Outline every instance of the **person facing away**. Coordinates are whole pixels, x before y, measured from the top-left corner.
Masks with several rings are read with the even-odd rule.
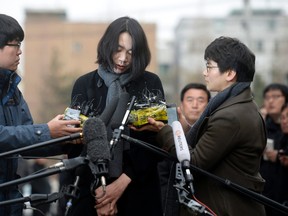
[[[67,121],[62,120],[64,115],[58,115],[46,124],[33,124],[33,120],[26,102],[21,92],[17,87],[22,78],[16,73],[20,60],[20,55],[22,54],[21,43],[24,38],[24,32],[22,28],[16,20],[10,16],[4,14],[0,14],[0,117],[0,139],[1,153],[37,143],[46,141],[69,134],[80,132],[82,128],[74,128],[66,126],[68,125],[79,125],[80,121],[71,120]],[[17,155],[0,158],[0,184],[20,178],[17,174]],[[17,185],[0,189],[0,202],[20,198],[21,194],[18,190]],[[37,150],[23,153],[23,155],[27,154],[52,155],[60,154],[65,150],[66,146],[62,145],[58,145]],[[0,215],[18,216],[22,216],[23,204],[19,204],[6,205],[0,207]]]
[[[211,95],[204,84],[200,83],[189,83],[184,86],[180,93],[180,106],[177,108],[181,110],[184,127],[187,132],[195,123],[203,112],[211,97]],[[163,211],[166,216],[175,216],[179,214],[179,205],[177,196],[177,192],[173,185],[175,184],[175,171],[176,167],[174,162],[167,160],[159,162],[158,166],[160,178]]]
[[[288,88],[286,85],[278,83],[271,83],[264,88],[263,93],[263,104],[267,112],[265,122],[267,133],[267,146],[264,151],[262,159],[260,168],[260,172],[266,182],[264,189],[263,194],[274,201],[281,202],[280,193],[278,192],[282,190],[281,185],[282,180],[279,173],[283,169],[279,161],[278,154],[279,149],[280,145],[279,139],[282,135],[281,127],[280,123],[281,109],[288,100]],[[276,210],[267,206],[266,209],[267,216],[279,214]]]
[[[157,75],[145,70],[151,58],[146,36],[140,24],[135,19],[125,16],[114,20],[108,27],[99,42],[97,50],[97,57],[98,69],[88,73],[78,78],[75,83],[72,91],[71,100],[71,104],[82,107],[80,108],[85,115],[91,117],[99,116],[109,105],[114,98],[118,98],[122,92],[127,92],[131,97],[136,95],[136,101],[153,95],[164,100],[164,93],[161,81]],[[157,170],[157,162],[162,159],[154,153],[134,143],[130,144],[122,140],[117,143],[113,153],[113,158],[109,163],[109,176],[105,193],[102,198],[98,196],[102,194],[102,186],[95,189],[89,187],[95,180],[88,167],[84,167],[85,171],[82,172],[79,183],[80,193],[80,198],[76,200],[72,207],[69,211],[69,215],[100,215],[137,216],[158,216],[162,215],[160,190],[159,180]],[[140,132],[131,130],[127,127],[127,133],[132,137],[152,144],[156,144],[156,132]],[[68,157],[80,155],[83,149],[75,149]],[[108,141],[111,136],[111,128],[109,128],[110,121],[107,127]],[[114,162],[117,158],[120,160],[115,164]],[[75,176],[71,178],[75,180]]]
[[[191,164],[223,179],[226,179],[247,189],[251,190],[260,194],[263,190],[265,181],[259,173],[259,169],[261,157],[266,144],[266,140],[265,125],[258,108],[253,98],[250,86],[254,76],[255,70],[255,55],[251,52],[247,46],[235,38],[225,37],[221,36],[210,43],[205,50],[204,58],[206,61],[206,68],[203,72],[204,77],[209,91],[218,92],[216,96],[211,99],[200,117],[191,129],[186,134],[187,141],[191,147]],[[264,206],[256,201],[233,190],[222,183],[211,178],[194,172],[194,183],[195,197],[211,209],[218,215],[224,216],[227,215],[239,216],[248,215],[265,215],[265,211]],[[161,123],[151,118],[148,121],[156,128],[161,129],[158,134],[158,138],[163,145],[164,149],[175,154],[175,148],[173,136],[170,126],[161,127]],[[182,209],[180,215],[191,215],[187,209]]]

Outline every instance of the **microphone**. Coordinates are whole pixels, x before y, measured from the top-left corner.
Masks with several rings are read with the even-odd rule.
[[[187,142],[181,123],[179,121],[176,121],[172,122],[172,127],[174,140],[176,151],[177,157],[179,162],[181,163],[182,167],[185,171],[184,173],[186,182],[188,182],[190,185],[192,194],[194,194],[194,191],[192,183],[193,179],[193,177],[190,171],[190,160],[191,158]]]
[[[112,118],[111,122],[111,126],[114,130],[113,132],[113,136],[110,142],[110,147],[112,148],[115,143],[117,143],[121,136],[121,134],[128,119],[130,113],[135,101],[136,97],[134,95],[132,98],[129,106],[127,108],[127,103],[128,105],[130,97],[129,93],[125,92],[121,94],[119,98],[119,103]],[[117,128],[118,126],[118,130]]]
[[[89,159],[89,166],[93,175],[95,176],[95,180],[100,177],[101,184],[103,189],[103,196],[105,195],[106,189],[106,178],[104,178],[108,176],[108,165],[110,158],[110,153],[109,144],[107,138],[107,134],[106,127],[103,121],[99,118],[89,118],[85,123],[83,127],[83,131],[84,141],[87,146],[87,155]]]
[[[10,155],[17,154],[23,152],[24,152],[38,148],[45,147],[49,145],[55,144],[66,141],[70,141],[75,139],[82,138],[82,133],[75,133],[73,134],[72,134],[65,136],[53,139],[39,143],[31,145],[16,149],[13,149],[13,150],[0,153],[0,158],[3,157]]]
[[[48,169],[58,168],[62,171],[71,170],[76,168],[82,165],[86,165],[88,163],[88,159],[85,157],[80,156],[75,158],[69,159],[65,159],[61,161],[63,162],[59,162],[55,164],[48,167]]]

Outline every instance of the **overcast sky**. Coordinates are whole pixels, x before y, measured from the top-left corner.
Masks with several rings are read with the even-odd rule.
[[[243,7],[243,0],[161,0],[83,0],[79,1],[75,0],[2,0],[1,5],[0,13],[5,13],[14,17],[23,25],[25,17],[25,9],[65,9],[69,20],[78,21],[111,21],[123,15],[127,15],[137,19],[139,21],[152,22],[156,22],[157,26],[157,39],[169,39],[173,38],[173,30],[181,18],[186,17],[205,16],[214,17],[225,16],[229,13],[231,9],[238,9]],[[264,8],[288,8],[288,0],[250,0],[251,7]]]

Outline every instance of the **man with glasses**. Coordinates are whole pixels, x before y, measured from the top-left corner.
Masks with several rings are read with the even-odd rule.
[[[264,98],[263,106],[267,112],[265,120],[267,132],[267,145],[263,155],[260,168],[260,172],[262,176],[266,181],[264,189],[263,194],[273,200],[280,202],[279,192],[282,188],[281,182],[283,181],[279,178],[279,174],[281,167],[278,156],[279,144],[279,139],[282,135],[280,123],[281,109],[288,100],[288,86],[278,83],[272,83],[265,87],[263,91],[263,100]],[[274,216],[283,215],[268,207],[266,207],[267,216]]]
[[[16,71],[20,62],[20,55],[22,54],[21,43],[24,38],[24,31],[17,21],[13,18],[4,14],[0,14],[0,147],[0,152],[4,152],[42,142],[55,138],[60,137],[74,133],[81,132],[81,128],[71,127],[66,125],[78,125],[81,121],[71,120],[67,121],[63,120],[64,115],[58,115],[46,124],[33,124],[33,120],[28,107],[21,92],[17,87],[21,79]],[[17,154],[10,158],[0,158],[0,184],[20,178],[16,173],[18,164]],[[0,206],[0,215],[11,216],[22,216],[23,204],[19,203],[17,204]],[[11,186],[0,190],[0,202],[20,198],[21,194],[18,190],[17,186]],[[38,154],[43,156],[64,154],[64,145],[56,145],[33,151],[33,155]],[[70,145],[65,145],[68,149]],[[26,155],[30,153],[25,152]]]
[[[207,68],[203,72],[204,77],[209,91],[217,92],[217,95],[211,99],[200,117],[191,129],[186,134],[187,141],[192,150],[190,150],[191,158],[190,163],[195,166],[221,178],[226,179],[243,187],[258,193],[262,192],[265,183],[259,172],[259,166],[266,143],[266,138],[265,125],[258,108],[255,104],[250,86],[254,76],[255,70],[255,56],[246,45],[235,38],[223,37],[219,37],[209,44],[205,50],[204,57],[207,63]],[[217,215],[243,216],[244,215],[265,216],[265,210],[263,205],[231,189],[209,177],[194,172],[194,179],[193,183],[195,192],[194,197],[207,206]],[[172,130],[170,125],[160,126],[161,122],[149,118],[149,123],[155,127],[161,129],[158,134],[159,141],[163,144],[163,148],[175,155],[175,147]],[[193,215],[186,209],[182,209],[180,216]]]

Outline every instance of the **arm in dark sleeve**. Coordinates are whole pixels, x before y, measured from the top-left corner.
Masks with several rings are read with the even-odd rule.
[[[172,127],[170,125],[166,125],[158,132],[157,137],[157,141],[159,144],[161,148],[170,153],[174,156],[176,157],[176,151],[173,134]]]

